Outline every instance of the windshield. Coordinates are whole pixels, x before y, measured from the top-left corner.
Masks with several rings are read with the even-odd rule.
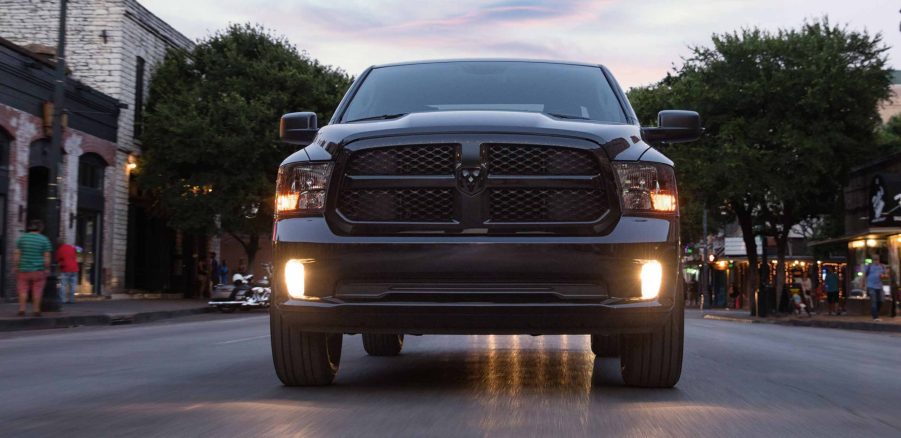
[[[603,122],[626,123],[624,111],[605,75],[599,67],[535,62],[497,61],[461,61],[453,62],[414,64],[380,67],[371,71],[355,94],[342,118],[343,122],[377,118],[390,118],[414,112],[470,110],[491,110],[537,112],[564,118],[585,119]]]

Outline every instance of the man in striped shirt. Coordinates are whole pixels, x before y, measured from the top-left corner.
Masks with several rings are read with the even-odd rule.
[[[18,239],[14,255],[13,268],[17,270],[17,285],[19,304],[18,316],[24,316],[29,289],[31,291],[34,316],[41,316],[41,300],[48,273],[52,248],[49,239],[41,234],[43,223],[39,220],[31,220],[28,226],[27,232]]]

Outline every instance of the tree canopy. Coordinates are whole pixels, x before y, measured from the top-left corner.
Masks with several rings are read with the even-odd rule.
[[[149,188],[157,205],[156,212],[165,216],[174,228],[190,231],[231,233],[244,245],[250,263],[253,259],[259,235],[271,230],[275,178],[279,163],[297,148],[278,141],[278,121],[282,114],[298,110],[315,111],[321,120],[327,120],[351,83],[351,78],[342,71],[323,65],[300,52],[284,38],[273,36],[260,26],[234,25],[199,42],[192,51],[172,50],[155,69],[151,81],[145,113],[138,181],[143,188]]]
[[[878,133],[878,144],[883,153],[889,153],[901,150],[901,115],[895,115],[888,120],[881,128]]]
[[[668,107],[691,109],[700,112],[706,132],[700,142],[669,147],[665,151],[675,161],[680,179],[680,191],[690,191],[689,202],[703,202],[712,207],[724,206],[740,221],[750,261],[756,263],[754,236],[762,231],[776,237],[783,256],[789,229],[803,219],[834,212],[851,167],[879,156],[875,133],[879,124],[878,103],[889,97],[890,73],[886,68],[886,48],[880,36],[836,26],[823,19],[809,22],[797,29],[768,32],[754,28],[713,36],[711,47],[694,47],[682,66],[653,86],[630,90],[629,97],[642,122],[651,122],[658,110]]]

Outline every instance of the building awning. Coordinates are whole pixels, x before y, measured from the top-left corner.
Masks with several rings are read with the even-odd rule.
[[[812,262],[817,260],[813,256],[807,255],[786,255],[785,258],[786,261],[803,261]],[[745,256],[740,256],[736,257],[728,257],[728,260],[731,261],[741,263],[747,263],[749,259]],[[777,258],[775,254],[768,251],[767,259],[771,261]]]
[[[869,228],[868,231],[851,234],[835,238],[822,240],[808,243],[807,246],[811,247],[827,245],[839,243],[846,243],[857,240],[880,239],[890,235],[901,234],[901,227],[881,227],[879,228]]]

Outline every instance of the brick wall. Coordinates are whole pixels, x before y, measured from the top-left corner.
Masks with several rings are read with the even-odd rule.
[[[30,149],[32,143],[45,138],[41,119],[31,114],[0,104],[0,127],[13,138],[9,153],[10,187],[7,195],[6,216],[6,228],[7,244],[4,248],[6,259],[11,262],[16,240],[25,230],[25,220],[28,196],[28,180]],[[60,201],[60,242],[75,243],[75,223],[69,220],[70,215],[77,212],[78,181],[77,177],[79,158],[83,153],[95,153],[109,162],[115,157],[117,146],[116,144],[73,129],[67,129],[64,134],[63,143],[64,155],[59,189]],[[114,211],[108,208],[104,213],[103,246],[102,251],[105,268],[110,266],[114,239],[112,239],[107,223],[113,218]],[[115,185],[115,179],[110,177],[113,166],[109,166],[106,170],[108,185]],[[12,275],[7,275],[6,291],[13,291]],[[104,287],[111,286],[110,282],[104,281]],[[13,294],[7,293],[7,298]]]
[[[27,179],[29,148],[32,142],[42,137],[41,121],[36,117],[7,106],[0,104],[0,127],[13,138],[9,150],[9,172],[10,183],[7,195],[6,218],[6,235],[5,258],[7,262],[5,292],[5,297],[10,298],[14,296],[14,280],[8,267],[12,260],[16,240],[25,231],[24,214],[20,215],[20,210],[24,210],[27,200]]]
[[[128,219],[128,173],[126,167],[129,154],[140,154],[140,143],[134,139],[134,126],[137,56],[145,60],[143,91],[145,97],[153,69],[164,57],[169,48],[193,48],[192,41],[155,16],[135,0],[68,0],[66,58],[72,76],[127,105],[120,113],[118,123],[118,147],[113,156],[105,156],[109,165],[106,174],[104,221],[104,262],[107,293],[117,292],[124,286]],[[56,1],[28,0],[0,0],[0,36],[20,45],[35,43],[55,47],[57,42],[59,7]],[[76,205],[73,199],[64,199],[65,205]],[[77,162],[74,168],[68,163],[65,168],[69,171],[77,170]]]

